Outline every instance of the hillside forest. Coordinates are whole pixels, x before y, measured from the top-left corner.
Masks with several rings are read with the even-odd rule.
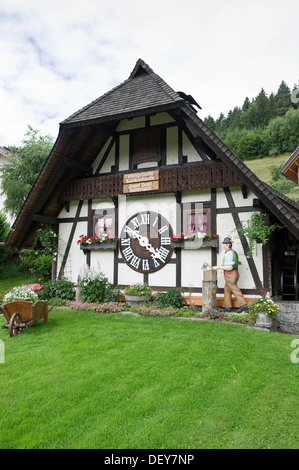
[[[298,97],[299,89],[294,86],[292,92],[286,83],[282,81],[276,93],[271,93],[268,97],[263,87],[257,96],[250,100],[247,96],[241,107],[236,106],[228,112],[226,118],[222,112],[217,119],[207,115],[204,121],[226,144],[231,150],[243,160],[250,160],[270,156],[274,156],[285,153],[293,153],[299,145],[299,99]]]

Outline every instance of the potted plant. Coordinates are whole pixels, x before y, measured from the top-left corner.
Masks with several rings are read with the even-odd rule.
[[[237,232],[248,237],[249,243],[249,249],[246,255],[247,257],[251,258],[253,254],[254,243],[261,243],[265,245],[273,231],[277,228],[283,228],[276,224],[268,226],[265,223],[265,221],[261,213],[255,211],[251,216],[249,220],[247,221],[247,225],[243,225],[235,230],[239,231]]]
[[[145,284],[137,284],[139,283],[126,287],[124,290],[125,299],[129,306],[136,305],[146,301],[149,301],[151,297],[153,291],[150,287]]]
[[[249,309],[249,314],[251,318],[255,319],[255,325],[259,327],[270,329],[274,327],[274,320],[277,316],[280,311],[280,307],[273,302],[270,298],[266,297],[260,297],[253,302]]]

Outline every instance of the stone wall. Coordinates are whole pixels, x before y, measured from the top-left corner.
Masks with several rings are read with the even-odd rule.
[[[277,321],[278,319],[278,327],[281,332],[299,335],[299,302],[291,301],[276,301],[276,304],[280,306],[281,311],[278,316]]]

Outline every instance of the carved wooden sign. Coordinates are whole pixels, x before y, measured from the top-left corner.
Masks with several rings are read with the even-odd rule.
[[[159,170],[153,170],[151,171],[147,171],[135,173],[125,174],[123,178],[123,192],[126,193],[144,192],[158,190],[159,188]]]

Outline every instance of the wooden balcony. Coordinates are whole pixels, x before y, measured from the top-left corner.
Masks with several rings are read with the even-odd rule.
[[[159,171],[159,189],[151,191],[146,191],[134,192],[134,195],[139,194],[148,194],[195,190],[243,185],[241,181],[236,174],[231,171],[223,162],[214,162],[213,163],[184,166],[180,166],[169,168],[162,168],[156,167]],[[123,175],[126,173],[118,173],[94,177],[84,178],[71,181],[65,188],[59,196],[59,201],[64,202],[74,200],[78,200],[98,198],[111,198],[123,194]],[[134,173],[145,171],[148,170],[135,170]]]

